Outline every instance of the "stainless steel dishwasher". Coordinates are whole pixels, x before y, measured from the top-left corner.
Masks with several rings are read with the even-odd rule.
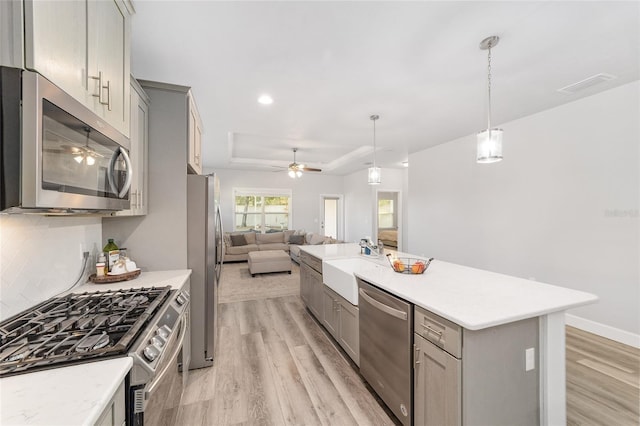
[[[405,425],[411,425],[413,416],[412,403],[413,382],[412,361],[413,305],[386,292],[358,278],[359,294],[359,330],[360,352],[360,373],[400,421]]]

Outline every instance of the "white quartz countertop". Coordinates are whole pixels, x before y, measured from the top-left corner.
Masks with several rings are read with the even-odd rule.
[[[79,364],[7,377],[0,379],[0,425],[93,425],[101,414],[132,366],[132,358],[125,356],[113,359]],[[173,270],[166,271],[142,272],[136,279],[108,284],[99,284],[87,283],[71,290],[66,293],[75,293],[136,288],[170,286],[175,289],[181,289],[191,275],[191,270]]]
[[[306,245],[300,246],[300,250],[308,253],[321,260],[356,256],[360,255],[360,245],[353,243],[346,243],[344,244],[332,244]]]
[[[435,259],[424,274],[416,275],[395,273],[385,257],[357,255],[343,257],[353,259],[354,264],[345,270],[366,281],[399,297],[424,308],[470,330],[477,330],[552,313],[596,302],[599,298],[592,294],[506,275],[441,261]],[[339,266],[347,260],[340,261],[326,260],[317,248],[314,254],[326,263]],[[418,257],[398,252],[398,256]]]
[[[66,425],[93,425],[109,403],[132,366],[132,357],[122,357],[103,361],[93,362],[13,376],[0,379],[0,425]]]
[[[66,293],[74,293],[126,289],[148,287],[161,287],[170,286],[174,289],[181,289],[191,275],[191,270],[172,270],[168,271],[161,271],[143,272],[136,278],[132,280],[105,284],[97,284],[89,282],[82,285],[71,290]]]

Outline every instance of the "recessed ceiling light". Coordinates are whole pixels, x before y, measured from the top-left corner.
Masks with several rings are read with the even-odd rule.
[[[270,105],[273,103],[273,99],[270,95],[266,94],[262,94],[258,99],[258,102],[261,104],[266,105]]]
[[[403,161],[402,163],[403,167],[409,167],[409,162],[407,161]]]

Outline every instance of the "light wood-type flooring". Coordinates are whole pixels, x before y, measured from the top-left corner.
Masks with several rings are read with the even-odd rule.
[[[220,290],[219,325],[215,362],[213,367],[191,371],[178,416],[177,425],[392,425],[398,423],[357,373],[357,369],[304,307],[298,295],[299,269],[296,264],[291,274],[264,274],[251,279],[246,263],[224,264],[223,286]],[[639,411],[640,351],[567,326],[567,420],[569,425],[639,425]]]
[[[567,424],[572,426],[579,425],[640,425],[640,350],[572,327],[567,327],[566,339],[567,415]]]

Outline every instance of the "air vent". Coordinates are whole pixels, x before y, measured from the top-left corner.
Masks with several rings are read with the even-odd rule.
[[[144,412],[144,388],[139,388],[134,391],[134,413],[136,414]]]
[[[618,78],[615,76],[610,74],[600,73],[593,76],[587,78],[578,82],[571,84],[556,90],[559,92],[567,94],[573,94],[585,89],[604,82]]]

